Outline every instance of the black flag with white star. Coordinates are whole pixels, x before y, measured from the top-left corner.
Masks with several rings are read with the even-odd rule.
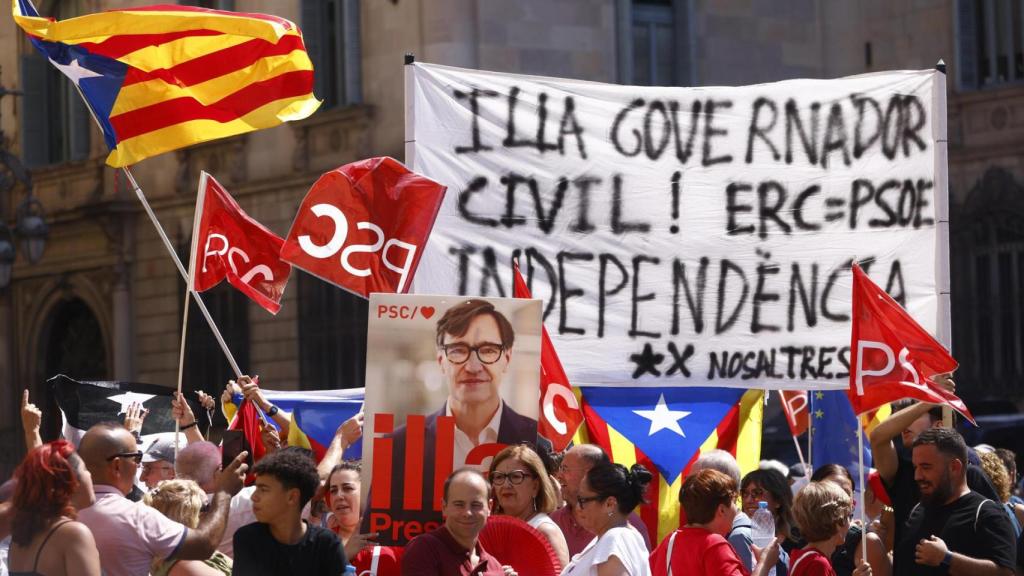
[[[174,389],[158,385],[118,381],[78,381],[64,375],[58,375],[47,380],[63,416],[63,436],[76,445],[81,437],[91,426],[104,421],[123,422],[125,411],[132,402],[140,402],[149,412],[143,423],[142,435],[144,439],[153,434],[174,432],[175,424],[172,414],[171,401]],[[208,425],[205,411],[195,399],[186,398],[204,434]]]

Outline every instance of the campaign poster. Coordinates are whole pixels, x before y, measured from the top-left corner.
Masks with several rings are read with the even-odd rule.
[[[509,444],[546,442],[537,438],[541,335],[541,301],[532,299],[489,298],[371,293],[369,304],[363,455],[364,532],[378,532],[381,545],[405,545],[411,538],[440,526],[443,483],[451,471],[470,465],[485,471],[493,455]]]

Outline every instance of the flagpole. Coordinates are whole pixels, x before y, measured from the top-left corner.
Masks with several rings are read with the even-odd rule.
[[[181,395],[182,389],[184,360],[188,320],[189,314],[191,290],[186,290],[184,302],[184,308],[180,342],[178,375],[177,382],[177,396],[176,400],[185,400]],[[180,424],[177,418],[175,418],[174,450],[176,459],[179,449],[179,438]]]
[[[862,533],[864,536],[861,541],[862,557],[863,563],[867,564],[867,541],[866,537],[868,532],[865,516],[865,488],[864,455],[863,428],[859,415],[855,415],[858,435],[858,454],[859,460],[858,465],[860,502],[859,511]]]
[[[948,144],[946,86],[947,78],[945,62],[941,59],[935,65],[936,72],[933,87],[933,101],[936,109],[932,114],[935,145],[935,201],[935,221],[938,238],[936,280],[939,299],[937,329],[937,338],[948,350],[952,353],[951,315],[951,299],[949,231],[948,170]],[[952,411],[947,405],[942,409],[944,426],[952,428],[953,422]]]
[[[187,284],[189,276],[155,214],[148,202],[142,190],[137,183],[129,168],[126,166],[122,168],[157,232],[178,269],[180,274]],[[195,292],[194,297],[196,303],[211,329],[215,337],[237,378],[242,376],[242,372],[229,349],[222,335],[199,294]]]
[[[808,480],[813,473],[813,449],[814,421],[814,412],[813,405],[814,395],[813,391],[808,390],[808,402],[809,410],[808,419],[808,441],[807,464],[805,472]]]

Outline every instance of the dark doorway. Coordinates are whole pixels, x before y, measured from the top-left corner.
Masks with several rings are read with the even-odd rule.
[[[47,379],[57,374],[64,374],[78,380],[103,380],[109,378],[106,344],[98,320],[89,307],[81,299],[73,298],[58,304],[51,313],[42,333],[41,344],[42,376]],[[45,442],[59,437],[61,425],[60,412],[44,382],[34,382],[32,397],[44,412],[41,433]]]

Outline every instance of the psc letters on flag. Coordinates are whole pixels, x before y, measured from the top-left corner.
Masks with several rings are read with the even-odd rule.
[[[201,292],[214,287],[224,279],[265,309],[275,315],[280,309],[280,303],[291,272],[291,266],[279,258],[283,240],[244,212],[238,204],[213,176],[203,171],[200,177],[194,225],[194,243],[190,273],[193,289]]]
[[[282,259],[333,284],[366,298],[372,292],[406,293],[410,287],[445,192],[445,187],[408,169],[401,163],[389,157],[376,157],[347,164],[323,174],[310,189],[299,208],[281,251]]]
[[[363,516],[363,533],[378,532],[381,545],[403,545],[414,536],[440,526],[442,489],[445,480],[452,471],[468,464],[484,471],[494,455],[507,445],[523,442],[539,443],[544,450],[551,446],[538,436],[538,415],[541,335],[540,300],[528,299],[473,299],[454,296],[431,296],[374,293],[370,295],[367,344],[366,383],[362,486],[367,508]]]
[[[500,296],[512,293],[511,260],[517,256],[534,296],[544,301],[544,319],[572,384],[587,386],[717,386],[811,389],[845,389],[849,374],[850,264],[856,260],[927,329],[934,333],[939,309],[936,276],[937,216],[945,202],[943,145],[936,141],[944,125],[936,71],[894,71],[830,80],[803,79],[740,87],[639,87],[461,69],[415,62],[411,69],[410,141],[413,169],[449,187],[416,279],[416,292]]]

